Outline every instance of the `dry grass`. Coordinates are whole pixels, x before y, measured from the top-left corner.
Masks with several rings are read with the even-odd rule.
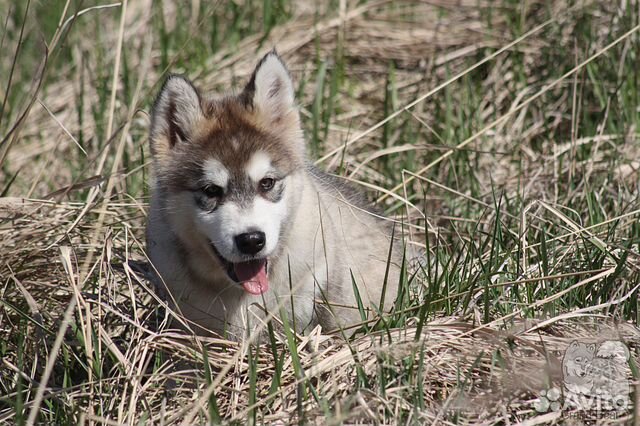
[[[212,16],[219,16],[219,32],[232,26],[230,2],[204,7],[134,1],[89,10],[72,20],[73,4],[46,35],[47,67],[42,67],[44,44],[32,41],[45,18],[36,4],[27,15],[28,51],[0,58],[3,71],[17,58],[13,87],[0,77],[0,97],[11,99],[0,122],[0,188],[8,197],[0,198],[0,336],[0,391],[0,422],[26,424],[35,421],[86,424],[187,424],[211,422],[285,424],[296,423],[537,424],[567,421],[560,413],[537,414],[532,403],[542,388],[562,385],[561,353],[572,340],[623,339],[632,350],[632,384],[637,387],[639,247],[638,144],[638,2],[503,1],[357,2],[343,0],[320,6],[307,2],[285,5],[290,17],[244,30],[249,12],[214,52],[196,58],[195,42],[210,43]],[[310,145],[323,167],[359,183],[391,215],[408,223],[411,243],[429,253],[428,269],[412,282],[414,299],[398,306],[391,327],[346,341],[319,332],[295,338],[276,332],[273,344],[251,345],[196,337],[170,329],[167,321],[175,315],[150,288],[145,276],[144,238],[148,152],[146,137],[149,103],[167,71],[188,73],[200,87],[212,90],[238,89],[260,55],[276,45],[300,87],[300,102]],[[22,20],[7,12],[6,51],[17,50]],[[631,423],[636,410],[610,422]]]

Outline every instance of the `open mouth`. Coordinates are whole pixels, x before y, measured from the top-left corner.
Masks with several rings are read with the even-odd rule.
[[[265,258],[248,260],[250,261],[234,263],[227,260],[220,254],[213,243],[209,244],[216,256],[223,266],[229,278],[242,286],[245,291],[253,295],[260,295],[267,291],[269,287],[268,274],[268,260]]]

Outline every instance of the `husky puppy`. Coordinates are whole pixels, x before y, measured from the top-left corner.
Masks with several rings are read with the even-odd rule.
[[[391,307],[396,296],[403,248],[399,241],[392,241],[392,227],[366,206],[359,194],[338,178],[319,171],[306,158],[304,141],[291,78],[281,58],[273,50],[259,62],[241,94],[218,97],[205,96],[185,77],[173,75],[166,80],[153,107],[150,134],[154,176],[147,232],[148,255],[158,273],[157,285],[168,290],[175,307],[204,333],[208,330],[238,340],[263,325],[260,320],[269,314],[286,313],[289,322],[301,333],[319,324],[326,331],[349,326],[362,321],[357,302],[358,296],[372,317],[383,304],[385,310]]]

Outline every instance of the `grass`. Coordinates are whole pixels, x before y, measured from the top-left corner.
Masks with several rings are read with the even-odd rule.
[[[599,1],[332,1],[158,2],[36,1],[0,3],[0,100],[0,274],[0,423],[112,424],[275,423],[292,424],[511,424],[562,423],[573,412],[537,414],[532,403],[542,390],[562,386],[561,355],[571,340],[623,339],[631,349],[630,382],[638,387],[640,235],[638,190],[640,103],[640,3],[634,0]],[[148,110],[166,72],[186,73],[201,87],[213,91],[239,90],[261,54],[275,46],[286,60],[295,79],[307,140],[319,166],[355,182],[391,217],[396,218],[411,245],[426,254],[419,272],[407,268],[391,315],[358,324],[359,332],[349,341],[315,331],[306,336],[297,335],[282,316],[283,331],[270,325],[268,342],[261,345],[195,337],[168,329],[166,320],[173,315],[152,290],[137,266],[145,263],[144,234],[149,180]],[[612,423],[637,423],[635,407]]]

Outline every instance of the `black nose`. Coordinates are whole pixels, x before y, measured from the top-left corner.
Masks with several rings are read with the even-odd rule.
[[[264,248],[265,244],[265,236],[264,232],[259,231],[255,231],[237,235],[235,238],[236,245],[241,253],[249,255],[253,255],[259,252]]]

